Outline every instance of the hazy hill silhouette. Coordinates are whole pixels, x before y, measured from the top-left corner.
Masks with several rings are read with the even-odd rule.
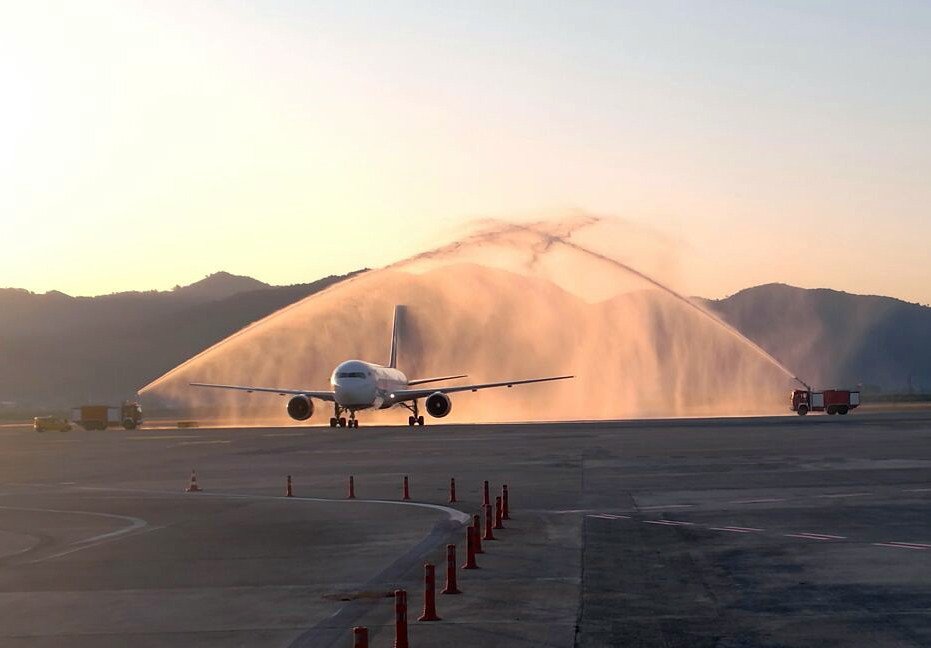
[[[197,282],[171,291],[127,292],[95,297],[71,297],[57,291],[39,294],[17,289],[0,289],[0,400],[58,408],[93,401],[112,403],[135,396],[135,390],[226,336],[284,306],[351,276],[331,276],[311,283],[273,287],[248,277],[217,273]],[[931,308],[886,297],[854,295],[827,289],[807,290],[779,284],[752,287],[723,300],[705,300],[705,304],[812,384],[823,387],[863,385],[887,391],[931,391]]]
[[[0,289],[0,401],[65,408],[85,402],[114,403],[124,398],[134,398],[137,389],[184,360],[248,324],[284,306],[327,287],[351,275],[325,277],[312,283],[273,287],[250,278],[219,272],[195,283],[169,291],[128,292],[92,297],[72,297],[56,291],[40,294],[17,289]]]
[[[931,388],[931,308],[887,297],[856,295],[828,289],[803,289],[781,284],[769,284],[747,289],[725,299],[704,302],[713,310],[812,384],[821,387],[863,386],[869,391],[930,392]]]
[[[224,271],[221,271],[210,275],[201,280],[186,286],[178,286],[170,293],[176,297],[181,297],[196,300],[218,300],[243,292],[260,290],[270,288],[270,285],[250,277],[238,275],[234,275]]]

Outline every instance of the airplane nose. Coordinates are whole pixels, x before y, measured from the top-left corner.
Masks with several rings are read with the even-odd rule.
[[[334,388],[337,400],[342,404],[365,405],[370,405],[374,397],[373,391],[368,384],[363,381],[354,382],[346,381],[338,381]]]

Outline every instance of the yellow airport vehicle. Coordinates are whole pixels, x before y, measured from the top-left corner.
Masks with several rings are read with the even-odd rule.
[[[72,430],[72,425],[66,418],[58,416],[41,416],[34,418],[34,430],[37,432],[51,431],[66,432]]]

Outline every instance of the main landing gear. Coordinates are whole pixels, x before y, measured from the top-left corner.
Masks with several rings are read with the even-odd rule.
[[[415,399],[412,404],[402,403],[401,404],[408,409],[413,414],[408,419],[408,425],[412,427],[416,425],[423,426],[425,425],[424,417],[419,414],[418,405]]]
[[[334,417],[330,418],[329,423],[330,427],[343,427],[358,428],[359,424],[354,410],[350,410],[348,419],[341,415],[345,410],[338,405],[334,405]]]

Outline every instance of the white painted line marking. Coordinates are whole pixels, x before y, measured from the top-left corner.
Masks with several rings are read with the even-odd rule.
[[[786,501],[785,498],[766,498],[762,499],[736,500],[727,503],[740,504],[746,504],[767,503],[782,502]]]
[[[726,527],[726,528],[730,529],[743,531],[750,532],[761,532],[765,529],[745,527],[740,527],[731,525]]]
[[[803,539],[823,541],[847,539],[843,536],[839,536],[801,532],[802,533],[788,534],[783,534],[783,536]]]
[[[230,444],[233,442],[230,440],[208,440],[204,441],[191,441],[181,442],[176,445],[178,446],[206,445],[219,444]]]
[[[590,515],[586,515],[586,517],[591,518],[595,518],[611,520],[617,519],[615,517],[603,514],[588,514]]]
[[[890,541],[889,544],[906,546],[911,547],[918,547],[927,549],[931,549],[931,544],[927,544],[914,542],[904,542]]]
[[[304,433],[271,433],[261,435],[266,438],[287,437],[298,437],[305,436]]]
[[[674,504],[672,505],[658,505],[652,506],[638,507],[641,511],[654,510],[664,510],[673,509],[690,508],[694,506],[690,504]]]
[[[859,492],[857,493],[829,494],[819,495],[815,497],[822,498],[847,498],[867,496],[874,494],[870,492]]]
[[[166,440],[189,439],[197,438],[196,436],[190,435],[149,435],[147,436],[125,436],[124,439],[129,440]]]
[[[604,517],[612,519],[631,519],[630,516],[623,515],[607,514],[601,514],[603,518]]]
[[[914,489],[904,489],[903,493],[904,492],[931,492],[931,488],[918,488]]]
[[[0,506],[4,510],[90,516],[101,517],[129,521],[129,525],[118,530],[79,540],[70,544],[75,548],[40,558],[31,562],[36,563],[60,557],[110,541],[129,533],[146,527],[148,523],[140,518],[106,513],[75,510],[65,510]]]
[[[205,498],[220,498],[262,501],[276,501],[294,503],[299,502],[329,503],[351,505],[368,504],[423,508],[442,512],[450,519],[464,525],[472,522],[472,516],[465,512],[442,505],[423,502],[370,499],[356,499],[350,500],[343,498],[338,499],[296,496],[288,499],[284,496],[258,495],[211,491],[203,491],[192,495],[179,490],[175,491],[148,489],[115,488],[101,487],[85,487],[77,486],[78,490],[136,493],[174,497],[181,497],[194,501]]]
[[[880,546],[884,547],[904,549],[919,550],[926,550],[926,548],[921,546],[915,546],[903,544],[889,543],[873,543],[874,546]]]
[[[691,522],[678,521],[666,520],[643,520],[642,523],[653,524],[668,526],[692,526],[695,524]]]
[[[745,534],[754,532],[754,530],[742,528],[732,527],[709,527],[709,530],[728,532]]]

